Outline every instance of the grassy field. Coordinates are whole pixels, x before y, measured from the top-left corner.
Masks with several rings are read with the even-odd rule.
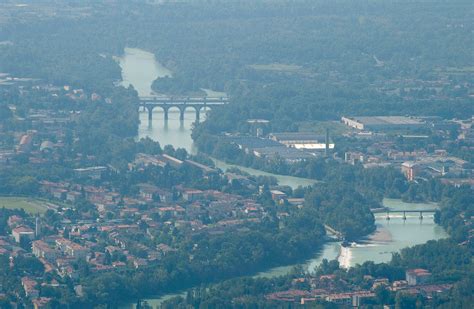
[[[34,199],[22,197],[0,197],[0,208],[4,207],[10,209],[23,209],[27,212],[33,214],[39,213],[42,214],[48,209],[48,205],[49,203]]]

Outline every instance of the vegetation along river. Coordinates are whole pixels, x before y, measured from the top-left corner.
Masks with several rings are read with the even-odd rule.
[[[326,243],[321,252],[317,252],[314,257],[303,265],[310,271],[318,265],[323,258],[330,259],[338,258],[341,265],[347,267],[367,261],[382,262],[389,261],[393,252],[396,252],[405,247],[423,243],[429,240],[447,237],[447,233],[433,222],[433,214],[424,214],[423,220],[419,220],[419,214],[415,213],[407,215],[407,219],[403,220],[401,213],[391,215],[391,220],[386,220],[386,214],[376,214],[377,231],[365,241],[354,243],[349,247],[345,248],[336,242]],[[160,108],[155,108],[152,123],[148,123],[147,111],[140,111],[140,117],[139,138],[149,137],[160,142],[162,146],[169,144],[186,149],[192,153],[196,151],[191,138],[192,125],[195,119],[195,112],[191,110],[186,111],[183,123],[179,119],[179,112],[177,108],[170,110],[169,119],[165,124],[163,112]],[[151,94],[151,84],[156,78],[168,76],[172,76],[172,72],[157,61],[152,53],[133,48],[126,48],[123,55],[116,58],[122,69],[122,85],[127,87],[131,84],[141,96],[147,96]],[[294,187],[310,185],[315,181],[308,179],[277,175],[239,166],[230,165],[215,159],[216,166],[222,169],[237,167],[248,173],[256,175],[267,175],[276,177],[280,184],[287,185]],[[419,209],[432,209],[437,206],[433,204],[408,204],[399,200],[385,199],[383,204],[392,209],[400,210]],[[269,277],[281,275],[290,271],[295,265],[277,267],[255,275]],[[179,294],[170,294],[159,298],[147,300],[151,306],[157,306],[163,301]],[[226,94],[205,89],[208,96],[221,96]],[[205,119],[205,115],[201,117],[201,121]]]

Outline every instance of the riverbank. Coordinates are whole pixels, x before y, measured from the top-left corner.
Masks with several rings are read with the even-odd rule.
[[[361,264],[366,261],[371,260],[375,262],[386,262],[390,260],[393,253],[398,252],[404,248],[424,243],[430,240],[436,240],[449,237],[445,230],[434,222],[433,215],[425,216],[421,221],[417,213],[415,214],[406,216],[406,220],[403,219],[403,214],[396,216],[391,216],[391,220],[387,220],[385,214],[376,214],[376,231],[370,235],[359,240],[342,254],[339,260],[342,266],[346,267]],[[434,203],[407,203],[397,199],[386,199],[383,200],[383,205],[389,209],[405,210],[418,209],[429,209],[438,208],[438,205]]]
[[[421,225],[418,219],[409,216],[407,221],[396,218],[387,222],[383,217],[376,218],[377,228],[376,233],[363,241],[378,245],[374,248],[380,248],[380,252],[373,252],[374,247],[370,247],[367,254],[355,248],[351,258],[351,264],[365,261],[374,257],[378,261],[386,261],[390,259],[392,251],[396,251],[405,246],[410,246],[421,243],[431,239],[438,239],[446,236],[445,232],[432,221],[424,220]],[[192,123],[195,117],[194,112],[186,113],[184,122],[179,121],[178,113],[170,112],[170,120],[165,124],[163,120],[162,113],[159,109],[151,124],[148,124],[146,113],[140,113],[140,119],[139,138],[147,136],[158,141],[163,145],[171,144],[175,147],[182,147],[195,154],[196,149],[191,138]],[[256,176],[261,175],[274,177],[283,185],[287,185],[293,188],[300,186],[312,186],[317,180],[273,174],[250,168],[226,163],[217,159],[213,159],[217,167],[225,170],[232,167],[237,167],[243,171]],[[125,63],[135,63],[138,67],[132,69],[136,71],[144,71],[157,69],[156,63],[148,63],[127,58],[125,62],[120,62],[123,72],[127,76],[133,76],[126,71],[131,67],[121,64]],[[433,208],[433,204],[414,204],[404,203],[399,200],[384,199],[384,207],[399,209],[405,209],[425,207]],[[145,81],[140,78],[134,80],[128,79],[133,85],[145,82],[148,86],[153,80]],[[138,55],[130,53],[124,57],[134,58]],[[147,57],[148,61],[158,62],[154,57]],[[160,75],[167,74],[163,70]],[[150,78],[154,79],[159,75]],[[332,257],[338,256],[333,254]]]
[[[318,182],[317,180],[305,178],[296,177],[284,175],[275,174],[255,169],[238,165],[230,164],[215,158],[211,158],[217,168],[219,168],[224,171],[231,168],[235,168],[239,169],[244,172],[254,176],[262,176],[273,177],[277,180],[279,185],[288,186],[294,189],[300,186],[304,187],[313,185]]]
[[[339,243],[332,242],[324,244],[322,250],[314,250],[313,257],[306,261],[284,266],[276,267],[257,273],[252,277],[273,277],[287,274],[293,267],[301,265],[307,270],[311,271],[320,264],[323,258],[330,260],[338,259],[342,265],[348,267],[371,260],[377,262],[386,262],[390,260],[392,252],[396,252],[405,247],[423,243],[431,239],[439,239],[446,235],[443,229],[436,225],[431,221],[425,220],[421,223],[415,218],[409,218],[405,221],[396,219],[388,221],[383,217],[376,217],[376,232],[352,246],[343,250]],[[170,111],[170,117],[168,122],[164,122],[162,113],[159,109],[150,124],[148,122],[146,113],[140,113],[140,119],[139,138],[148,137],[158,141],[163,145],[170,144],[176,147],[183,147],[191,153],[196,153],[191,136],[192,124],[195,118],[194,112],[186,113],[184,121],[180,121],[177,113]],[[274,174],[246,167],[229,164],[213,158],[217,168],[225,169],[235,167],[255,176],[261,175],[275,177],[283,185],[287,185],[293,188],[300,186],[312,186],[317,180]],[[148,303],[157,306],[166,299],[176,296],[183,295],[183,292],[178,292],[147,299]],[[398,209],[411,206],[398,200],[391,200],[387,199],[383,201],[385,207],[393,207]],[[146,70],[153,66],[137,62],[143,66],[137,69]],[[428,204],[431,209],[434,205]],[[136,81],[140,84],[140,78]]]
[[[403,248],[421,244],[432,239],[439,239],[448,237],[447,233],[430,218],[421,222],[417,217],[409,217],[405,222],[401,217],[387,221],[384,216],[376,217],[376,222],[377,230],[372,234],[355,242],[348,247],[343,247],[337,242],[328,242],[324,244],[321,250],[316,251],[314,257],[302,263],[298,263],[276,267],[258,273],[252,276],[254,278],[272,278],[288,274],[295,266],[302,266],[306,271],[311,272],[319,265],[323,259],[332,260],[338,260],[342,268],[348,268],[366,262],[364,261],[385,262],[391,261],[392,253],[397,252]],[[388,207],[409,209],[415,207],[420,208],[433,208],[436,204],[431,203],[419,203],[415,204],[405,203],[400,200],[392,199],[384,199],[384,206]],[[144,299],[150,304],[154,306],[158,306],[163,302],[177,296],[184,296],[186,292],[178,292],[164,295],[154,298]],[[131,305],[122,308],[132,308]]]
[[[126,88],[132,85],[140,96],[147,96],[154,94],[151,87],[154,80],[158,78],[168,77],[172,77],[173,73],[156,60],[154,54],[137,48],[125,48],[123,55],[114,57],[114,59],[120,66],[122,70],[122,81],[119,83]]]

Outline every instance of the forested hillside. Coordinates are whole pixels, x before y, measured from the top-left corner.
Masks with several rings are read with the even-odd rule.
[[[227,91],[233,97],[233,104],[218,116],[212,115],[206,128],[213,132],[224,129],[235,129],[244,118],[265,118],[276,121],[272,125],[277,129],[289,129],[292,122],[310,119],[335,119],[343,114],[378,114],[388,110],[394,114],[426,114],[450,117],[468,117],[473,111],[469,85],[473,82],[473,41],[471,36],[473,7],[464,1],[412,2],[400,1],[384,2],[320,1],[245,1],[241,2],[215,1],[194,1],[190,3],[172,3],[148,6],[136,3],[92,4],[92,13],[81,18],[67,18],[7,25],[1,28],[0,36],[14,44],[0,45],[0,70],[23,76],[40,77],[64,83],[80,83],[92,88],[98,88],[120,78],[120,69],[111,56],[120,54],[125,46],[144,48],[155,53],[160,61],[174,72],[174,78],[157,80],[154,85],[157,91],[182,95],[204,88]]]

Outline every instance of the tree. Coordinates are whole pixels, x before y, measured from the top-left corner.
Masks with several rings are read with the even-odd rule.
[[[381,285],[375,289],[375,292],[378,305],[379,304],[387,304],[391,303],[391,297],[390,292],[385,286]]]
[[[5,121],[9,119],[13,116],[13,114],[10,109],[6,104],[0,104],[0,121]]]

